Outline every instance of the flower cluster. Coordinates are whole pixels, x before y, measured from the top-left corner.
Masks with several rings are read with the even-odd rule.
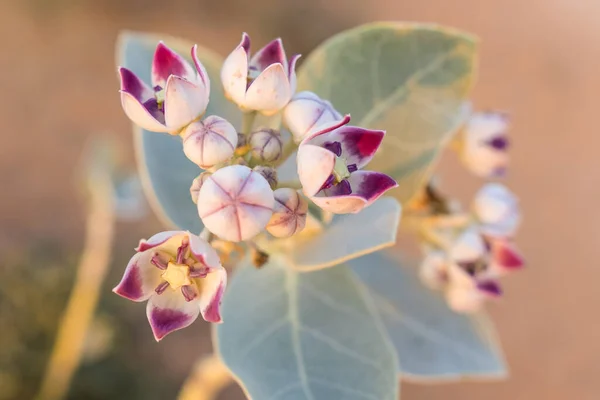
[[[502,291],[498,279],[525,266],[523,257],[514,243],[514,236],[521,220],[521,214],[516,196],[501,183],[486,183],[475,196],[469,213],[462,212],[456,202],[446,199],[431,183],[426,189],[422,197],[412,204],[413,210],[425,211],[426,217],[421,227],[425,256],[420,268],[421,277],[424,283],[434,289],[443,290],[449,306],[457,312],[477,312],[487,300],[500,298]],[[462,160],[468,169],[476,175],[485,178],[497,178],[505,174],[508,163],[507,144],[507,116],[497,113],[487,112],[473,114],[459,135],[458,142]]]
[[[219,303],[226,284],[226,273],[221,264],[215,240],[233,243],[248,241],[266,231],[271,239],[289,237],[302,231],[306,223],[309,201],[328,212],[339,214],[359,212],[398,184],[384,173],[363,170],[381,145],[385,132],[350,126],[350,116],[343,116],[327,101],[310,92],[296,93],[296,64],[299,54],[287,59],[281,39],[274,40],[252,55],[250,49],[250,36],[243,34],[241,42],[224,61],[220,76],[226,97],[237,105],[243,114],[244,124],[238,129],[220,115],[205,115],[209,102],[211,81],[199,58],[196,45],[191,50],[191,63],[161,42],[157,46],[152,65],[152,81],[149,85],[127,68],[120,68],[122,106],[128,118],[146,130],[180,136],[185,156],[203,171],[190,184],[190,193],[206,231],[201,237],[187,232],[164,232],[142,242],[128,266],[123,279],[114,291],[121,296],[136,301],[148,300],[148,317],[157,341],[170,332],[187,326],[201,313],[206,321],[220,322]],[[277,167],[293,154],[297,154],[298,182],[278,182]],[[282,134],[281,130],[253,125],[257,112],[269,117],[281,112],[283,123],[289,134]]]

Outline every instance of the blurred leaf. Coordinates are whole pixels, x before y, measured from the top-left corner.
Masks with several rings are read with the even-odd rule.
[[[170,228],[178,228],[198,233],[204,228],[198,216],[196,205],[191,200],[189,189],[193,179],[203,171],[185,157],[180,138],[165,134],[150,132],[134,126],[134,131],[139,171],[146,195],[153,209],[160,219]],[[117,45],[117,63],[130,69],[147,82],[150,82],[150,75],[152,60],[155,48],[159,40],[163,40],[166,44],[191,61],[190,51],[194,43],[162,35],[131,32],[124,32],[120,35]],[[227,119],[235,126],[239,126],[241,116],[236,107],[225,99],[219,77],[222,58],[211,50],[199,47],[198,56],[206,68],[211,80],[211,92],[207,115],[218,115]]]
[[[504,378],[507,374],[501,350],[496,338],[494,327],[485,315],[471,315],[457,314],[449,309],[441,294],[424,287],[416,275],[416,268],[401,266],[402,261],[391,256],[390,251],[382,251],[353,260],[348,263],[358,276],[367,286],[398,353],[401,366],[400,373],[402,378],[424,381],[457,380],[468,378]]]
[[[223,323],[216,328],[218,348],[225,363],[239,379],[252,399],[297,399],[396,400],[398,396],[397,362],[393,349],[373,308],[373,304],[345,265],[309,273],[296,273],[280,258],[273,256],[270,262],[258,270],[251,266],[245,266],[237,270],[223,301]]]
[[[394,198],[385,197],[378,200],[374,204],[357,214],[349,214],[338,217],[319,234],[302,241],[293,247],[291,254],[291,262],[298,271],[312,271],[337,265],[348,260],[362,256],[382,249],[394,245],[401,213],[401,206]]]
[[[364,25],[341,33],[326,41],[311,54],[301,67],[299,73],[299,89],[310,90],[331,101],[340,112],[352,114],[352,125],[386,130],[387,134],[382,146],[373,161],[368,165],[368,169],[386,172],[398,180],[400,187],[390,193],[404,203],[415,194],[429,175],[434,162],[442,146],[465,119],[465,106],[475,75],[476,43],[474,38],[460,32],[433,26],[407,23],[376,23]]]

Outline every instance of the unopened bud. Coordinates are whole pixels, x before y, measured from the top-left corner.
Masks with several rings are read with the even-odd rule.
[[[205,181],[199,192],[198,211],[200,218],[207,229],[224,240],[236,242],[249,239],[262,231],[270,220],[274,204],[274,197],[273,192],[265,178],[258,173],[245,166],[233,165],[219,169]]]
[[[217,116],[209,116],[203,120],[192,123],[182,132],[184,154],[201,168],[206,169],[226,161],[232,157],[238,141],[238,134],[234,127],[226,120]]]
[[[275,237],[289,237],[303,230],[306,223],[308,208],[308,203],[296,190],[289,188],[281,188],[274,191],[275,203],[272,216],[267,226],[267,231]]]
[[[275,189],[278,183],[278,180],[277,171],[275,168],[264,166],[256,166],[253,170],[258,173],[266,179],[272,189]]]
[[[268,162],[272,162],[277,160],[281,157],[283,146],[282,140],[279,131],[272,129],[262,128],[253,132],[252,132],[249,138],[249,145],[250,145],[253,157],[262,161]]]
[[[283,121],[292,134],[295,142],[298,143],[305,137],[310,130],[321,125],[342,119],[342,115],[336,111],[330,102],[322,99],[312,92],[305,91],[295,94],[284,110],[283,115]]]
[[[192,200],[196,205],[198,201],[199,192],[203,184],[206,180],[211,174],[210,172],[204,172],[194,179],[190,188],[190,193]]]

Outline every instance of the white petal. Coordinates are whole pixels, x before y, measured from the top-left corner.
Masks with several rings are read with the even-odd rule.
[[[243,106],[249,109],[256,110],[266,115],[273,115],[284,107],[289,101],[292,95],[289,81],[286,72],[281,64],[272,64],[259,75],[251,84],[246,93],[246,97]]]
[[[221,267],[216,269],[210,273],[204,278],[201,279],[201,290],[199,302],[201,312],[204,319],[209,322],[218,323],[222,322],[220,311],[220,307],[222,296],[226,287],[227,281],[227,273],[225,269]]]
[[[307,144],[302,144],[299,148],[297,156],[297,164],[299,179],[302,185],[303,191],[308,197],[312,197],[316,195],[332,173],[335,165],[335,155],[330,151],[320,147]]]
[[[179,130],[192,122],[204,113],[208,104],[208,93],[204,87],[173,75],[168,78],[165,90],[164,113],[165,111],[165,123],[171,132]]]
[[[123,277],[121,281],[113,290],[113,292],[123,297],[136,302],[144,301],[154,294],[156,288],[162,281],[161,275],[162,271],[158,268],[149,262],[154,254],[154,251],[148,249],[148,251],[137,253],[131,258],[127,266]]]
[[[239,105],[243,104],[245,99],[248,74],[248,56],[243,47],[238,46],[227,58],[224,62],[221,71],[221,78],[226,96]]]

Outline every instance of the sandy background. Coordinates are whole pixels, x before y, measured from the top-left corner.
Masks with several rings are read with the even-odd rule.
[[[76,254],[81,245],[84,219],[83,200],[74,178],[84,140],[92,133],[105,132],[130,147],[129,125],[120,108],[113,62],[113,45],[119,29],[157,30],[213,46],[223,54],[236,44],[242,29],[262,40],[281,34],[288,47],[305,52],[329,35],[358,23],[382,19],[437,22],[475,33],[482,38],[480,76],[473,96],[477,105],[508,110],[514,115],[513,166],[507,183],[521,196],[526,219],[517,240],[527,256],[529,269],[506,281],[507,299],[490,309],[504,346],[513,377],[503,383],[467,383],[433,386],[403,385],[403,398],[411,400],[506,399],[600,399],[600,325],[598,317],[600,269],[598,263],[600,254],[599,167],[600,3],[592,0],[454,0],[370,1],[294,1],[263,0],[252,6],[243,1],[132,1],[4,0],[0,4],[0,119],[2,126],[0,152],[0,262],[6,272],[12,267],[6,261],[42,242],[65,248],[64,254]],[[143,330],[144,357],[162,365],[160,374],[178,384],[183,380],[194,358],[185,351],[190,342],[167,342],[157,351]],[[467,199],[480,184],[466,175],[449,156],[443,163],[445,180]],[[124,227],[125,246],[130,249],[137,235],[146,235],[159,225],[153,220]],[[204,327],[194,326],[185,338],[208,332]],[[228,390],[228,399],[241,399],[238,390]],[[140,307],[127,310],[140,315]],[[124,328],[116,336],[131,334]],[[167,351],[182,353],[175,359]],[[206,351],[208,343],[197,349]]]

